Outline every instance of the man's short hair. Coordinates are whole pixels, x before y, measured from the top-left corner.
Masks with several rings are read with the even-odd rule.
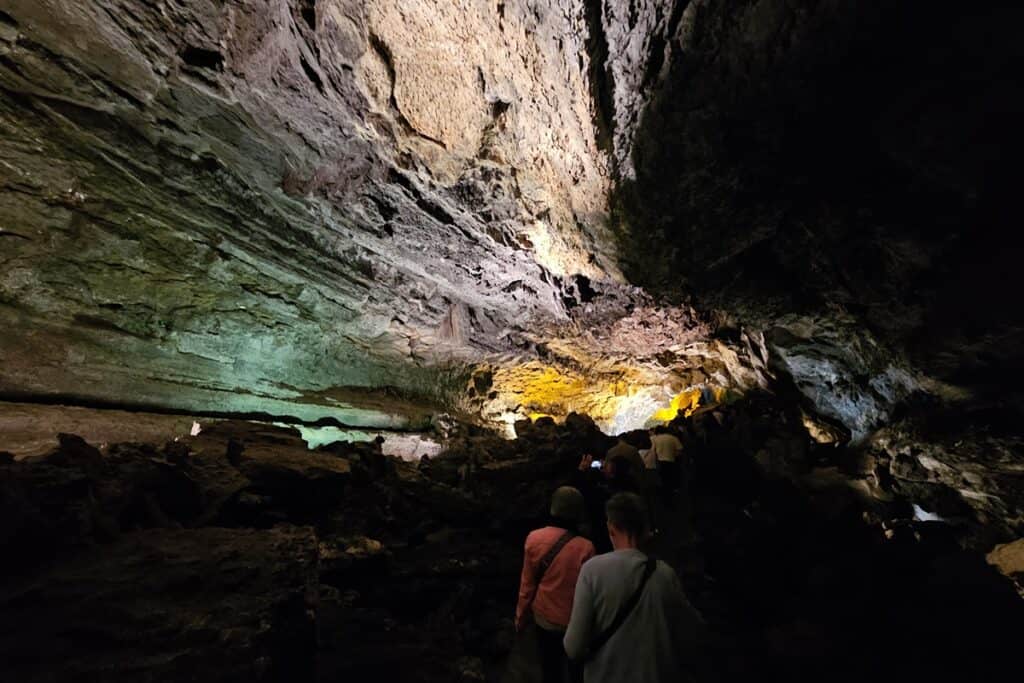
[[[605,508],[608,521],[618,529],[629,536],[640,539],[647,535],[648,527],[648,518],[647,509],[643,499],[639,495],[629,492],[623,492],[613,495],[607,502]]]

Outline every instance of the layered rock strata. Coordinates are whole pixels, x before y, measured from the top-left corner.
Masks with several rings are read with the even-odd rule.
[[[2,111],[0,229],[4,248],[0,314],[11,333],[2,338],[6,396],[50,396],[165,407],[290,415],[310,420],[329,415],[348,425],[401,426],[409,418],[356,409],[359,400],[321,396],[328,389],[392,387],[439,402],[462,390],[463,367],[487,353],[523,351],[516,333],[564,320],[589,290],[589,280],[607,279],[617,271],[602,229],[609,175],[593,136],[583,3],[546,7],[532,3],[267,1],[129,7],[122,3],[6,2],[0,15]]]
[[[508,430],[522,417],[588,412],[609,432],[642,426],[660,411],[718,401],[767,387],[801,406],[808,429],[825,441],[865,443],[906,404],[936,400],[995,424],[993,433],[939,462],[981,453],[987,437],[1006,444],[1019,419],[1020,312],[1006,286],[1019,254],[1002,246],[1012,191],[1003,150],[1020,139],[1011,112],[1021,93],[1012,67],[1020,46],[1007,32],[1019,10],[918,14],[860,3],[769,0],[617,1],[247,0],[149,3],[5,0],[0,18],[0,398],[286,420],[415,431],[432,428],[441,409]],[[1012,448],[999,458],[997,481],[1016,466]],[[957,465],[946,479],[973,474]]]

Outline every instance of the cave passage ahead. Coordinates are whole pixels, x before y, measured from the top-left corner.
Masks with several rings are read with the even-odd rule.
[[[0,0],[0,633],[0,678],[24,681],[103,680],[530,680],[537,671],[511,624],[525,534],[543,523],[551,491],[572,479],[582,456],[606,454],[617,434],[644,447],[649,427],[666,424],[681,440],[692,479],[687,494],[657,512],[663,528],[648,549],[673,566],[707,627],[689,667],[696,680],[994,680],[1011,675],[1024,589],[1024,316],[1013,284],[1023,255],[1015,238],[1016,160],[1021,157],[1023,9],[1011,3],[936,3],[839,0],[246,0],[132,3],[121,0]]]

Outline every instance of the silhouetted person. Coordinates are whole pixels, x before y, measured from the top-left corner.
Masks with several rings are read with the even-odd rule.
[[[659,499],[663,494],[661,479],[658,467],[657,455],[652,443],[650,447],[639,451],[644,465],[641,482],[641,490],[649,511],[650,521],[654,533],[658,533],[662,515],[663,502]]]
[[[585,565],[579,575],[571,618],[564,640],[565,650],[571,659],[584,663],[584,682],[589,683],[658,683],[684,680],[686,657],[693,651],[701,618],[686,599],[677,575],[668,565],[647,556],[637,548],[648,533],[647,513],[641,496],[630,493],[619,493],[610,498],[606,505],[607,529],[615,552],[595,557]]]
[[[567,662],[562,643],[572,609],[576,581],[583,564],[595,555],[594,545],[579,534],[579,527],[585,520],[584,496],[576,489],[571,487],[560,487],[553,495],[550,508],[551,524],[530,533],[526,539],[516,618],[516,631],[522,631],[532,618],[537,627],[537,638],[540,651],[544,683],[563,683],[567,675]]]
[[[692,454],[686,451],[681,440],[664,426],[658,426],[651,431],[651,441],[659,476],[663,505],[670,510],[676,510],[676,518],[682,522],[682,537],[690,541],[693,535],[692,506]]]
[[[651,431],[652,450],[654,453],[662,484],[666,492],[671,495],[675,494],[680,485],[681,467],[681,457],[683,453],[683,444],[676,436],[672,434],[663,426],[658,426]]]
[[[643,476],[644,464],[638,448],[630,443],[620,436],[616,444],[607,451],[605,461],[611,461],[617,458],[624,458],[634,470],[634,476],[638,479]]]
[[[626,457],[618,457],[601,461],[600,468],[593,468],[594,459],[592,455],[584,455],[572,480],[572,484],[583,494],[589,522],[590,536],[599,553],[609,552],[612,548],[605,531],[606,527],[605,506],[610,497],[619,492],[627,492],[640,493],[641,487],[633,466]]]

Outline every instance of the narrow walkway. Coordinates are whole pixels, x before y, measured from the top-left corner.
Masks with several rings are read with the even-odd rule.
[[[673,567],[679,575],[685,591],[689,592],[691,583],[703,580],[703,561],[697,550],[695,533],[691,524],[684,524],[683,506],[680,497],[676,496],[667,508],[659,502],[655,514],[661,526],[659,533],[653,536],[649,545],[649,552]],[[506,669],[500,679],[501,683],[540,683],[541,679],[536,640],[530,630],[518,636],[507,661]]]

